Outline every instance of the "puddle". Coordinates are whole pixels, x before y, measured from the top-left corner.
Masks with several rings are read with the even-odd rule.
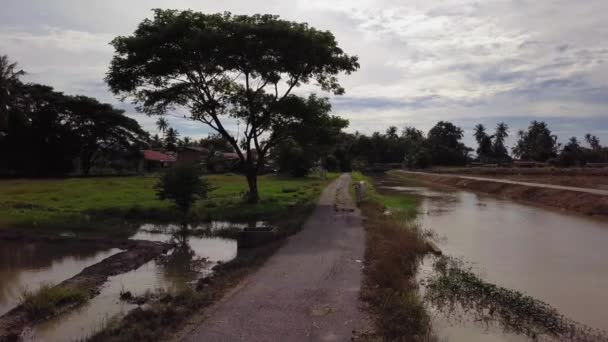
[[[79,308],[36,326],[29,332],[24,340],[65,341],[84,339],[102,329],[109,320],[121,317],[137,306],[119,300],[120,292],[129,291],[135,296],[143,295],[147,292],[164,291],[177,291],[185,288],[199,279],[210,274],[213,266],[221,262],[231,261],[237,254],[237,244],[235,240],[213,237],[187,236],[177,234],[180,230],[180,225],[157,225],[147,224],[141,226],[138,232],[130,238],[137,239],[177,243],[177,247],[157,260],[153,260],[130,272],[111,277],[101,289],[100,294]],[[235,224],[223,223],[215,223],[209,225],[190,227],[196,229],[218,229],[235,228]]]
[[[248,228],[254,228],[267,227],[268,223],[265,221],[254,221],[246,223],[238,222],[238,223],[226,221],[212,221],[212,222],[194,225],[188,225],[188,230],[195,235],[201,233],[212,233],[224,230],[234,230],[232,229],[242,230]],[[137,239],[157,241],[167,241],[167,238],[171,237],[170,235],[182,230],[182,226],[175,224],[143,224],[133,236],[131,236],[131,239]]]
[[[88,244],[60,242],[55,243],[46,242],[0,241],[0,315],[4,314],[14,307],[18,305],[22,290],[26,288],[30,291],[36,291],[44,283],[56,284],[77,274],[84,268],[94,264],[120,251],[119,249],[112,249],[95,247]]]
[[[516,290],[548,303],[567,317],[596,329],[608,330],[606,311],[608,307],[608,269],[605,264],[608,259],[608,225],[605,221],[518,204],[510,201],[463,191],[447,192],[433,188],[403,187],[397,190],[393,185],[390,189],[379,189],[388,192],[402,191],[423,195],[420,210],[424,214],[418,216],[420,227],[431,230],[443,238],[437,243],[444,253],[472,263],[475,269],[485,280],[503,287]],[[504,333],[497,329],[482,327],[474,322],[465,321],[459,322],[450,321],[440,313],[434,312],[435,328],[441,340],[468,341],[526,341],[526,337]],[[428,265],[423,265],[422,273]]]

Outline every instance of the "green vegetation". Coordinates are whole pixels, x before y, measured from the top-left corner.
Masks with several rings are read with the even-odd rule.
[[[419,203],[418,199],[413,196],[401,194],[388,195],[386,194],[380,194],[375,188],[371,179],[360,172],[352,172],[352,176],[353,182],[358,182],[362,181],[366,184],[365,195],[365,200],[369,202],[375,202],[382,205],[387,209],[398,213],[407,217],[414,217]],[[404,183],[412,183],[417,181],[405,175],[401,175],[393,173],[389,173],[391,178],[399,179],[400,182]]]
[[[21,295],[21,304],[24,310],[33,318],[43,318],[55,314],[63,306],[82,303],[87,300],[89,296],[87,292],[79,289],[56,286],[49,284],[43,284],[39,290],[35,292],[24,290]]]
[[[508,289],[486,282],[474,273],[459,260],[454,258],[443,256],[436,261],[434,267],[436,272],[427,282],[427,291],[424,298],[445,313],[455,315],[461,312],[465,315],[471,315],[474,321],[487,323],[492,321],[496,322],[506,331],[525,335],[531,338],[536,339],[549,336],[564,341],[605,341],[608,337],[601,331],[587,327],[564,317],[556,309],[541,301],[514,290]]]
[[[365,278],[362,293],[363,300],[367,302],[374,318],[376,328],[374,333],[366,337],[371,340],[402,341],[422,341],[429,340],[431,335],[430,328],[431,320],[422,300],[418,294],[418,286],[415,279],[419,263],[428,250],[423,233],[413,221],[417,204],[417,200],[409,195],[384,195],[377,192],[368,178],[355,172],[352,177],[357,181],[365,181],[367,185],[366,195],[361,207],[366,219],[366,267],[364,271]],[[386,209],[390,209],[391,215],[384,214]]]
[[[84,178],[54,179],[36,180],[30,179],[0,180],[0,226],[5,227],[74,230],[82,232],[94,231],[108,233],[119,233],[125,230],[125,220],[134,221],[142,220],[175,222],[181,215],[169,201],[158,200],[155,195],[154,186],[158,180],[158,176],[139,176],[134,177]],[[243,195],[247,190],[247,183],[241,175],[207,175],[212,189],[207,200],[199,200],[191,210],[190,219],[196,221],[228,219],[238,221],[244,221],[254,219],[273,219],[285,214],[288,210],[297,206],[312,205],[326,183],[317,177],[311,176],[297,179],[272,175],[260,176],[260,193],[263,199],[260,203],[253,205],[245,203]],[[330,179],[336,176],[330,173]]]
[[[190,163],[178,163],[178,165],[168,169],[162,174],[158,182],[155,186],[157,197],[162,200],[171,200],[182,212],[185,218],[193,204],[199,199],[207,199],[209,190],[209,182],[203,178],[199,167]]]

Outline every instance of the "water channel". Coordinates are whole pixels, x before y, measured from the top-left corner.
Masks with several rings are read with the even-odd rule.
[[[520,291],[545,302],[554,307],[567,317],[591,327],[608,331],[608,221],[573,215],[464,191],[455,191],[443,188],[409,187],[388,179],[379,181],[380,191],[393,193],[400,192],[421,196],[420,212],[418,219],[421,226],[436,233],[439,246],[445,254],[457,257],[472,264],[475,270],[486,280],[500,286]],[[440,340],[459,341],[526,341],[523,337],[479,326],[472,322],[451,320],[437,312],[434,321],[434,328]],[[421,273],[432,271],[428,262],[421,266]]]

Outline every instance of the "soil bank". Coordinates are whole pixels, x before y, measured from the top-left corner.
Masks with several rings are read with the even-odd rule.
[[[494,195],[513,200],[577,213],[581,214],[608,218],[608,196],[594,193],[553,188],[536,186],[530,186],[521,184],[505,183],[489,180],[462,178],[452,175],[447,175],[416,173],[412,173],[401,171],[395,171],[396,174],[401,174],[409,176],[413,175],[423,181],[428,183],[445,185],[467,190]]]

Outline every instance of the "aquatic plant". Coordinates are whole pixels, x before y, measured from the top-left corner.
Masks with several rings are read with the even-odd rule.
[[[526,335],[534,340],[555,339],[566,341],[608,341],[608,337],[605,332],[592,328],[563,316],[559,311],[546,303],[517,291],[501,287],[483,280],[460,260],[452,257],[443,256],[437,259],[434,265],[435,273],[426,280],[427,290],[425,294],[425,299],[444,313],[452,317],[460,315],[472,318],[476,322],[481,322],[485,324],[496,323],[506,332]]]

